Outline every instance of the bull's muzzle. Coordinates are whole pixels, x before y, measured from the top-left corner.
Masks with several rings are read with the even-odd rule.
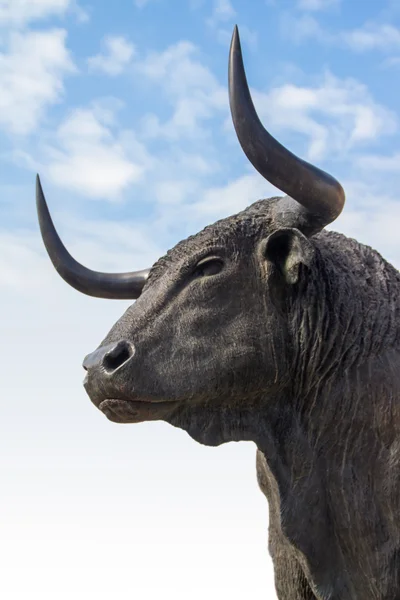
[[[113,343],[100,347],[93,352],[86,356],[83,362],[83,368],[89,373],[95,371],[99,371],[108,375],[111,376],[119,369],[125,365],[132,357],[134,353],[134,348],[129,342],[122,340],[116,343]]]

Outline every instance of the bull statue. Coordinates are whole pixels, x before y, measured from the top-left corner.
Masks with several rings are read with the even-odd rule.
[[[254,109],[245,74],[238,31],[235,27],[229,55],[229,90],[231,113],[238,138],[246,156],[264,178],[288,195],[258,201],[238,214],[219,221],[179,243],[148,270],[113,274],[92,271],[78,263],[67,251],[53,226],[39,179],[37,183],[37,208],[43,241],[56,270],[73,288],[94,297],[137,300],[113,327],[98,348],[84,359],[85,389],[93,403],[113,422],[128,423],[163,420],[186,431],[195,441],[211,446],[238,440],[253,441],[257,447],[257,480],[269,503],[269,550],[273,560],[277,595],[280,600],[394,600],[400,598],[400,273],[374,250],[340,234],[323,229],[341,213],[345,198],[341,185],[334,178],[291,153],[265,130]]]

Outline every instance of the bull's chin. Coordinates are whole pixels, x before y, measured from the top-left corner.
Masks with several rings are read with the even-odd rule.
[[[105,415],[109,420],[118,423],[138,423],[147,421],[162,420],[170,416],[177,406],[178,402],[169,401],[163,402],[156,402],[137,400],[126,400],[115,398],[107,398],[100,402],[98,407]]]

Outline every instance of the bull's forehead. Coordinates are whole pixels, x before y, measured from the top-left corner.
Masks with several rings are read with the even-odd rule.
[[[184,260],[190,260],[191,256],[196,256],[202,251],[211,250],[216,247],[224,247],[228,250],[241,248],[246,249],[254,245],[260,237],[271,230],[273,225],[271,217],[275,204],[280,198],[274,198],[258,201],[237,214],[218,221],[195,234],[179,242],[154,264],[149,275],[148,283],[152,283],[162,275],[170,266],[179,264]]]

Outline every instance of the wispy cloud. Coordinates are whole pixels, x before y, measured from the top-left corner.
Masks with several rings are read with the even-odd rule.
[[[365,169],[383,172],[387,172],[400,173],[400,153],[396,153],[388,156],[380,155],[375,155],[367,154],[363,156],[357,158],[357,165]]]
[[[78,19],[82,21],[87,19],[87,13],[79,6],[75,0],[0,0],[0,27],[5,25],[16,27],[23,26],[33,21],[56,16],[63,16],[69,10],[75,11]]]
[[[281,18],[281,28],[283,36],[289,40],[296,43],[300,43],[306,40],[315,40],[319,42],[328,44],[334,42],[334,36],[330,33],[325,31],[316,18],[310,15],[302,15],[295,18],[292,14],[284,13]]]
[[[152,114],[147,115],[143,121],[144,132],[147,137],[163,136],[173,140],[183,137],[203,136],[205,132],[201,127],[201,123],[213,117],[217,111],[226,110],[226,90],[220,85],[210,69],[203,65],[197,55],[198,51],[194,45],[188,42],[183,41],[169,47],[165,51],[158,53],[152,53],[142,60],[138,60],[135,66],[138,73],[160,86],[174,107],[174,111],[172,117],[162,124],[158,117]]]
[[[211,222],[242,210],[258,199],[272,196],[277,194],[277,190],[257,173],[252,172],[240,176],[223,185],[215,185],[205,189],[202,195],[202,198],[188,207],[188,213],[192,219],[196,220],[200,219],[205,223]],[[280,191],[277,195],[281,195]]]
[[[340,79],[327,72],[320,85],[313,87],[304,87],[288,84],[275,88],[265,94],[255,91],[254,97],[258,111],[268,124],[278,129],[300,133],[309,138],[308,156],[310,160],[321,159],[329,155],[333,156],[374,140],[381,136],[395,133],[398,127],[397,118],[395,114],[373,100],[366,86],[353,79]]]
[[[371,50],[377,50],[388,51],[400,48],[400,29],[388,24],[382,24],[368,23],[361,28],[346,32],[341,35],[351,49],[361,52]]]
[[[0,54],[0,127],[11,133],[20,134],[26,134],[31,132],[38,126],[46,108],[62,99],[64,76],[77,72],[66,45],[66,31],[58,29],[53,30],[37,31],[11,34],[6,52]]]
[[[388,260],[398,268],[400,268],[400,247],[398,243],[398,233],[400,226],[400,203],[396,194],[390,186],[386,190],[379,179],[374,181],[371,179],[366,182],[359,180],[350,179],[341,181],[346,191],[346,200],[345,209],[337,220],[329,228],[343,233],[377,249]]]
[[[321,26],[317,19],[310,15],[302,15],[299,19],[292,16],[285,15],[282,21],[283,26],[283,30],[287,37],[297,42],[301,42],[305,40],[314,40],[327,45],[336,45],[345,46],[349,49],[359,53],[375,50],[384,52],[388,52],[400,49],[400,29],[390,24],[369,22],[360,27],[352,29],[333,32]]]
[[[382,64],[382,68],[386,68],[399,67],[400,65],[400,56],[393,56],[385,59]]]
[[[342,0],[298,0],[298,8],[308,11],[322,11],[335,6],[339,6]]]
[[[236,16],[236,12],[231,1],[229,0],[214,0],[213,5],[213,10],[211,20],[215,22],[224,22],[232,20]]]
[[[115,76],[121,74],[125,69],[133,58],[135,50],[134,46],[127,39],[122,36],[109,36],[104,39],[103,43],[105,50],[104,52],[88,58],[88,65],[91,70],[101,72],[111,76]]]

